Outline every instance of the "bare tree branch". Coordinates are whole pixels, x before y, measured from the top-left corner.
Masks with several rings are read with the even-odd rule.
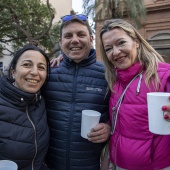
[[[55,44],[54,43],[51,37],[50,33],[48,33],[49,39],[51,44]]]
[[[41,35],[38,36],[33,39],[37,40],[41,38],[46,34],[48,33],[52,25],[52,22],[54,18],[54,13],[53,13],[49,3],[49,0],[47,0],[47,6],[49,10],[51,18],[49,25],[41,34]]]
[[[1,54],[5,56],[10,56],[14,54],[14,52],[5,47],[3,47],[3,50],[5,50],[9,52],[9,54],[7,54],[2,51],[0,51],[0,55]]]
[[[14,41],[18,39],[23,40],[21,39],[25,40],[26,36],[20,37],[11,37],[11,39],[8,35],[8,39],[4,39],[6,38],[2,39],[4,38],[0,39],[1,44],[2,43],[8,43]]]
[[[52,56],[57,52],[61,50],[59,47],[58,49],[54,47],[50,53],[48,53],[49,58],[50,57]]]
[[[16,14],[15,10],[11,7],[10,7],[12,15],[13,15],[13,19],[15,22],[18,29],[22,31],[25,36],[27,37],[30,42],[31,42],[32,38],[28,30],[25,30],[21,27],[20,22],[17,15]]]

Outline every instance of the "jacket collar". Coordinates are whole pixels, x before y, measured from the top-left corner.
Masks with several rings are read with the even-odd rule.
[[[29,93],[25,92],[15,87],[7,78],[3,77],[1,77],[0,82],[0,93],[2,93],[5,98],[5,100],[8,100],[8,102],[13,104],[15,105],[19,104],[19,106],[23,106],[27,105],[31,103],[37,102],[40,98],[41,100],[40,92],[35,93],[37,94]]]
[[[117,68],[115,69],[117,74],[117,80],[121,82],[121,84],[122,84],[126,86],[134,77],[135,76],[140,73],[143,69],[143,66],[138,62],[134,64],[130,67],[126,69],[119,69]]]

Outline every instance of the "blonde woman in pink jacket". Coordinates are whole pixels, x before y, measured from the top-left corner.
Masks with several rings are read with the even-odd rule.
[[[160,135],[154,134],[149,131],[148,124],[147,99],[147,93],[156,91],[165,92],[170,92],[170,64],[165,63],[162,57],[151,47],[131,24],[120,19],[113,19],[105,22],[100,31],[101,51],[101,56],[106,66],[106,70],[105,77],[112,92],[109,105],[110,109],[110,119],[112,123],[112,131],[110,141],[110,158],[112,163],[116,165],[116,169],[131,170],[170,170],[170,135]],[[162,110],[167,110],[170,108],[164,105]],[[168,113],[164,118],[168,121]]]

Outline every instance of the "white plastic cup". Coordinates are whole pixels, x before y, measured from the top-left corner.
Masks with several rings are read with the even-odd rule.
[[[101,114],[101,113],[98,112],[93,110],[83,110],[82,113],[81,129],[81,136],[86,139],[88,138],[87,135],[91,130],[92,128],[96,126],[99,122]]]
[[[169,105],[170,103],[169,99],[170,93],[162,92],[149,92],[151,93],[147,93],[148,112],[149,127],[149,131],[156,134],[165,135],[169,135],[170,133],[170,122],[169,122],[164,119],[164,114],[166,114],[166,111],[162,111],[162,106],[167,105]]]
[[[15,162],[8,160],[0,160],[0,170],[17,170],[18,168],[17,164]]]

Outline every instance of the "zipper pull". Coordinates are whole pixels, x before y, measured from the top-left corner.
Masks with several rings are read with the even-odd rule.
[[[142,78],[142,74],[141,72],[140,77],[137,88],[136,93],[136,95],[138,95],[140,91],[140,89]]]

